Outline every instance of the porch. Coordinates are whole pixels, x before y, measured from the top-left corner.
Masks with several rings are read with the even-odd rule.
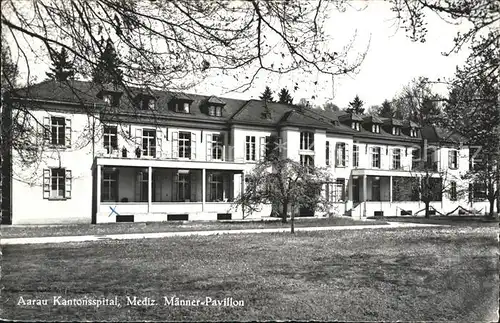
[[[223,220],[244,218],[243,211],[232,208],[232,201],[242,191],[244,183],[244,172],[242,167],[230,167],[226,164],[210,165],[197,165],[193,163],[181,163],[174,161],[161,161],[151,160],[149,165],[144,165],[143,161],[125,160],[129,163],[124,166],[123,159],[118,162],[112,159],[104,158],[97,158],[94,171],[95,205],[95,223],[116,222],[136,222],[182,220]]]
[[[376,216],[396,216],[413,215],[422,209],[425,205],[420,200],[418,185],[419,178],[409,172],[399,171],[394,172],[380,170],[376,171],[358,170],[353,170],[349,183],[349,195],[352,202],[352,206],[347,208],[350,215],[357,218]],[[442,209],[442,194],[437,193],[434,201],[430,204],[437,209]],[[431,179],[436,181],[436,188],[440,186],[440,178]],[[442,191],[438,189],[439,193]]]

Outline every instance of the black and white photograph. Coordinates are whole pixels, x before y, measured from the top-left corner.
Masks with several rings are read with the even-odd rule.
[[[500,109],[500,1],[493,0],[1,0],[0,247],[0,319],[8,321],[210,322],[281,321],[393,322],[499,322]]]

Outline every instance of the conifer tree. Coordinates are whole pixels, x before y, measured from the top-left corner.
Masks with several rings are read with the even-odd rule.
[[[261,94],[260,99],[267,102],[274,102],[273,98],[273,94],[271,90],[267,85],[263,93]]]
[[[120,70],[121,61],[115,50],[115,49],[110,39],[107,40],[106,46],[100,57],[98,62],[92,74],[92,78],[93,82],[100,84],[106,84],[111,83],[116,85],[123,82],[123,77],[121,69]]]
[[[75,73],[73,63],[69,59],[68,54],[64,46],[59,53],[57,52],[52,53],[51,57],[52,63],[52,67],[50,67],[50,72],[46,72],[46,75],[50,78],[55,80],[61,82],[65,81],[73,77]]]
[[[353,101],[349,102],[349,108],[346,109],[346,112],[350,113],[359,114],[363,114],[365,109],[361,107],[364,105],[364,102],[360,99],[358,95],[356,95]]]
[[[293,99],[290,94],[288,90],[286,88],[282,88],[279,94],[279,98],[278,102],[280,103],[287,104],[291,104],[293,103]]]

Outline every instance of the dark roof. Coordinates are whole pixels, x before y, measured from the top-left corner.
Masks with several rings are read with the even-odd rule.
[[[343,112],[344,113],[339,116],[338,119],[342,121],[348,120],[351,121],[357,121],[362,122],[363,120],[362,116],[357,114],[352,113],[352,114]]]
[[[382,124],[383,122],[379,117],[371,115],[364,117],[363,120],[365,122],[378,124]]]
[[[197,120],[208,118],[215,121],[245,124],[261,125],[272,127],[290,125],[302,127],[310,127],[324,129],[331,133],[341,133],[366,138],[375,138],[403,141],[417,141],[421,138],[413,138],[403,134],[396,136],[381,129],[380,133],[373,133],[361,127],[360,131],[352,130],[350,124],[337,123],[337,121],[353,120],[362,121],[362,116],[348,114],[343,111],[334,111],[318,109],[300,108],[292,105],[256,100],[242,100],[212,96],[155,90],[148,90],[157,100],[155,111],[147,110],[137,110],[133,104],[127,104],[142,90],[138,88],[123,89],[122,104],[112,113],[133,113],[136,117],[158,115],[169,119],[186,120],[192,119]],[[28,88],[17,90],[13,95],[18,98],[25,97],[38,100],[89,105],[96,104],[101,105],[105,109],[104,101],[96,96],[104,88],[91,82],[75,81],[70,81],[66,84],[50,80],[33,85]],[[168,104],[174,97],[192,100],[191,104],[190,113],[179,113],[169,109]],[[207,102],[216,102],[216,101],[225,103],[221,117],[212,116],[208,117],[205,108]]]
[[[422,127],[418,124],[412,121],[405,121],[404,124],[405,127],[416,128],[420,128]]]
[[[380,118],[383,122],[385,125],[402,126],[404,125],[403,121],[398,119],[392,118]]]
[[[281,119],[278,124],[283,126],[288,125],[300,126],[305,127],[312,127],[316,128],[327,129],[331,127],[331,124],[328,123],[328,121],[322,121],[316,118],[311,117],[303,114],[296,110],[291,110],[286,112]]]
[[[457,143],[461,143],[466,142],[466,138],[462,136],[458,133],[454,131],[434,126],[424,126],[421,131],[422,137],[430,142],[436,142]]]

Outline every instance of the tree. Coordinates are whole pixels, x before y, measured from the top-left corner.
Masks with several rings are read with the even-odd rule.
[[[340,111],[340,108],[338,106],[331,102],[327,102],[323,105],[323,110],[333,112]]]
[[[282,88],[279,94],[279,97],[278,102],[280,103],[287,104],[291,104],[293,103],[293,99],[290,94],[288,90],[286,88]]]
[[[271,90],[267,85],[263,93],[261,94],[260,99],[267,102],[274,102],[273,99],[273,94]]]
[[[328,75],[340,75],[356,72],[365,55],[351,50],[354,39],[346,44],[345,50],[335,52],[328,47],[329,38],[325,36],[326,20],[331,10],[345,10],[346,3],[289,1],[285,3],[277,2],[246,1],[235,4],[229,1],[200,1],[181,0],[173,2],[127,1],[77,1],[68,5],[66,0],[41,0],[37,1],[2,1],[2,31],[12,35],[12,42],[22,51],[41,57],[64,47],[77,63],[75,67],[76,73],[85,78],[94,70],[102,53],[103,39],[111,39],[122,59],[123,82],[128,86],[154,86],[162,88],[187,89],[197,84],[206,77],[228,75],[234,78],[234,90],[248,90],[263,72],[278,75],[294,72],[312,73],[316,72]]]
[[[399,119],[408,120],[415,122],[423,126],[427,125],[431,126],[439,124],[441,120],[441,114],[440,105],[444,100],[444,99],[432,91],[430,83],[428,79],[424,77],[420,77],[413,80],[407,85],[403,89],[393,100],[394,116]]]
[[[106,46],[100,57],[98,62],[95,68],[92,73],[92,78],[93,82],[100,84],[106,84],[111,83],[117,85],[122,84],[123,80],[123,74],[120,68],[121,62],[120,58],[118,56],[110,39],[107,40]]]
[[[69,60],[68,54],[65,48],[63,47],[60,52],[56,52],[52,53],[51,58],[52,62],[52,66],[49,73],[48,71],[46,74],[49,78],[54,79],[60,82],[66,81],[74,76],[74,71],[73,64]]]
[[[452,1],[430,0],[421,0],[412,2],[396,0],[390,0],[395,17],[406,30],[413,41],[425,42],[428,30],[425,19],[427,14],[433,13],[437,14],[440,18],[453,24],[459,23],[465,27],[464,20],[470,23],[469,29],[457,34],[454,39],[454,45],[443,54],[447,56],[453,52],[457,52],[469,44],[475,44],[476,50],[476,54],[494,46],[498,47],[498,43],[500,39],[500,32],[497,26],[500,16],[500,3],[496,0],[472,0]],[[498,60],[498,56],[493,60],[488,60],[483,62],[475,61],[471,69],[474,74],[487,74],[487,71],[496,70],[497,72],[499,67]]]
[[[395,177],[393,185],[394,195],[394,200],[410,201],[422,201],[425,206],[423,210],[426,219],[430,217],[430,203],[433,201],[441,201],[444,193],[449,193],[451,189],[451,183],[453,180],[447,171],[439,169],[438,165],[427,159],[426,152],[422,160],[416,159],[410,175],[410,177]],[[462,190],[458,189],[455,193],[459,194]]]
[[[313,107],[309,100],[306,99],[306,98],[302,98],[298,101],[300,102],[297,104],[298,107],[303,108],[312,109]]]
[[[357,94],[353,100],[354,101],[349,102],[349,108],[348,108],[345,110],[347,113],[362,114],[364,113],[364,108],[362,108],[362,107],[364,103],[359,97]]]
[[[498,105],[498,73],[479,74],[475,69],[476,60],[484,61],[490,59],[483,57],[487,52],[477,53],[473,52],[466,65],[462,68],[457,69],[456,76],[450,87],[450,93],[443,112],[443,123],[449,129],[454,129],[466,138],[471,150],[471,168],[465,178],[476,185],[480,185],[485,188],[486,196],[490,204],[489,216],[494,217],[494,203],[499,198],[500,182],[500,109]],[[496,49],[496,53],[500,55],[500,50]],[[497,213],[499,207],[497,201]]]
[[[320,193],[323,185],[333,181],[332,177],[328,169],[311,166],[304,166],[297,162],[290,159],[281,157],[277,153],[273,158],[269,158],[258,163],[250,174],[246,175],[246,187],[244,192],[240,196],[235,199],[233,206],[243,208],[244,212],[252,212],[260,210],[262,204],[272,204],[274,211],[278,212],[284,223],[286,223],[289,210],[291,215],[291,232],[294,233],[294,219],[297,208],[305,207],[324,212],[328,212],[333,207],[333,203]]]

